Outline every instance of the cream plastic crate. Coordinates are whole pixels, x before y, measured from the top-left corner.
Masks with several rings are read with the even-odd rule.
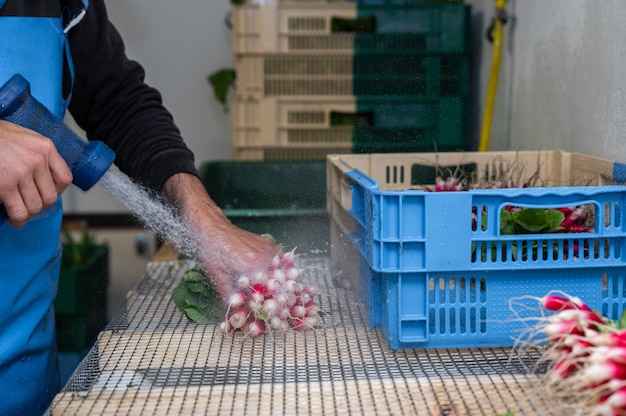
[[[324,148],[346,149],[358,153],[391,152],[419,152],[437,149],[441,151],[461,150],[467,148],[468,99],[451,96],[432,99],[408,96],[390,96],[386,97],[269,97],[262,98],[238,97],[233,102],[233,143],[236,148],[254,148],[267,147],[311,149]]]
[[[296,148],[276,147],[268,146],[270,147],[240,148],[236,148],[236,160],[262,161],[301,160],[312,161],[310,160],[322,161],[330,154],[341,154],[350,153],[350,149],[344,148],[319,147],[313,148]]]
[[[336,3],[330,4],[313,2],[289,4],[291,3],[234,6],[232,10],[233,36],[233,47],[235,54],[253,53],[289,52],[296,50],[325,53],[343,53],[350,52],[353,48],[353,38],[352,34],[335,36],[331,39],[320,40],[318,45],[313,44],[311,48],[307,48],[305,42],[311,39],[296,37],[304,35],[309,36],[322,35],[327,36],[331,34],[330,20],[332,16],[350,19],[356,18],[358,6],[354,3]]]
[[[316,99],[309,97],[268,97],[259,99],[238,97],[233,102],[234,144],[235,148],[289,148],[312,149],[316,148],[351,149],[352,145],[352,127],[331,127],[331,112],[335,111],[339,112],[352,113],[356,112],[356,99],[352,97],[345,97],[330,100],[326,98]]]
[[[249,4],[232,7],[233,49],[235,54],[266,53],[296,53],[319,54],[350,53],[356,49],[427,50],[431,52],[469,52],[470,7],[462,4],[421,4],[405,6],[401,5],[359,5],[353,2],[280,2],[282,3]],[[358,19],[371,19],[368,24],[375,20],[375,32],[357,34],[345,28],[338,32],[332,28],[339,20],[348,21]]]
[[[262,97],[267,96],[321,95],[334,96],[348,96],[353,95],[353,54],[315,56],[297,55],[263,55],[241,55],[236,57],[237,86],[237,94],[244,96]]]
[[[467,96],[469,92],[469,57],[464,54],[401,54],[390,53],[378,55],[362,54],[355,57],[351,54],[319,55],[280,54],[240,55],[236,57],[237,84],[237,95],[259,97],[270,96],[373,96],[406,95],[426,97],[453,96]]]
[[[331,111],[354,112],[356,107],[356,100],[352,97],[331,100],[327,99],[313,100],[309,97],[270,97],[261,99],[236,97],[233,104],[233,141],[237,160],[324,160],[328,154],[343,154],[352,152],[352,127],[330,127],[330,115]]]

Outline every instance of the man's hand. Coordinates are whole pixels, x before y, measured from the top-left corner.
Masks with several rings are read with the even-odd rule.
[[[21,227],[31,218],[55,203],[61,193],[72,181],[72,174],[66,163],[59,154],[51,140],[33,131],[9,122],[0,120],[0,198],[7,212],[10,224],[16,227]]]
[[[210,279],[212,286],[219,292],[224,302],[232,292],[234,281],[242,275],[246,274],[250,276],[257,272],[266,270],[274,256],[279,253],[279,248],[269,239],[239,228],[232,224],[217,205],[212,201],[200,179],[192,175],[184,174],[177,174],[168,179],[163,188],[162,193],[166,201],[175,205],[181,213],[186,225],[196,241],[198,259],[204,271]]]

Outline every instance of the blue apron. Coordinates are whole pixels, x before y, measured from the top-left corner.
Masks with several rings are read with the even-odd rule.
[[[57,291],[62,249],[59,236],[62,219],[61,197],[56,204],[28,222],[23,228],[17,229],[5,222],[0,227],[0,415],[40,415],[45,412],[54,396],[59,391],[60,383],[55,331],[54,301]],[[61,18],[35,17],[10,17],[0,16],[0,85],[4,84],[14,73],[20,73],[30,82],[32,95],[49,108],[53,113],[62,118],[67,107],[63,99],[63,68],[67,39]],[[4,5],[4,0],[0,0],[0,10]]]

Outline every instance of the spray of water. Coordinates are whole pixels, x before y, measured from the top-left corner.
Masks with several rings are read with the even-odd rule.
[[[130,210],[144,226],[163,239],[170,241],[182,255],[192,258],[196,252],[196,244],[193,237],[193,233],[189,232],[181,219],[172,208],[162,203],[158,196],[133,181],[113,165],[103,176],[100,181],[105,190]]]

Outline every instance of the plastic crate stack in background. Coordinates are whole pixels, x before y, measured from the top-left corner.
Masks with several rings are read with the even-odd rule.
[[[467,139],[469,81],[470,7],[460,2],[395,2],[301,1],[292,0],[263,4],[245,4],[233,7],[233,47],[236,58],[237,93],[233,107],[233,140],[238,160],[323,159],[329,153],[409,152],[466,150]]]

